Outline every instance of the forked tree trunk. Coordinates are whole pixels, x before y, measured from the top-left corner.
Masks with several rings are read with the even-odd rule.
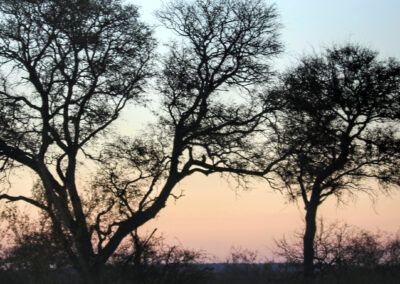
[[[316,218],[317,206],[309,205],[311,206],[307,206],[305,219],[306,223],[305,233],[303,239],[303,272],[305,278],[309,278],[313,276],[314,268],[314,240],[316,232]]]

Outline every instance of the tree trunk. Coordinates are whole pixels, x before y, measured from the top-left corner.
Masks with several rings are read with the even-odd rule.
[[[77,270],[80,283],[85,284],[99,284],[104,283],[104,282],[102,278],[102,270],[104,266],[105,265],[90,265],[89,263],[85,262],[84,264],[80,263],[74,263],[74,266]]]
[[[306,226],[305,233],[303,239],[303,255],[304,259],[303,268],[304,277],[309,278],[313,276],[314,268],[313,259],[314,261],[314,240],[316,232],[316,218],[317,206],[309,205],[306,209],[306,218],[305,216]]]

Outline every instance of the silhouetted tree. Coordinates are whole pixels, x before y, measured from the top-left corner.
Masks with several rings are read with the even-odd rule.
[[[373,189],[367,183],[367,179],[379,179],[389,181],[390,172],[381,170],[393,167],[394,158],[388,149],[394,149],[399,142],[398,131],[398,119],[400,96],[400,65],[395,59],[383,61],[378,60],[376,52],[354,45],[349,45],[327,49],[322,56],[312,56],[302,59],[299,65],[283,75],[280,90],[281,97],[286,103],[285,111],[281,112],[276,129],[281,145],[277,151],[286,151],[290,147],[291,153],[276,171],[292,199],[300,199],[304,202],[306,227],[303,240],[304,248],[304,274],[309,277],[313,273],[314,245],[317,209],[329,196],[333,195],[340,199],[344,194]]]
[[[126,236],[152,218],[163,208],[176,185],[184,178],[195,173],[211,174],[217,172],[264,174],[277,163],[254,163],[253,152],[246,149],[266,114],[275,108],[258,92],[251,89],[259,84],[268,82],[271,74],[269,59],[281,51],[276,9],[260,1],[235,0],[171,2],[158,14],[165,26],[181,37],[182,42],[170,44],[170,53],[164,57],[157,84],[161,100],[161,110],[158,115],[159,120],[147,137],[130,139],[122,137],[97,154],[97,141],[129,101],[142,102],[140,94],[146,78],[150,75],[154,44],[149,29],[139,21],[136,7],[121,4],[118,0],[79,0],[15,1],[1,1],[0,52],[3,73],[9,72],[8,76],[2,76],[0,127],[0,150],[2,173],[19,166],[29,167],[40,179],[39,194],[33,197],[2,194],[0,198],[10,201],[25,201],[45,211],[51,219],[56,235],[86,283],[98,282],[100,270]],[[77,165],[86,157],[100,162],[102,168],[90,188],[85,191],[77,186],[79,175]]]
[[[250,91],[252,87],[268,81],[270,77],[269,59],[280,52],[281,47],[277,37],[278,24],[275,8],[266,5],[261,1],[196,1],[192,2],[171,2],[157,14],[166,27],[171,29],[183,40],[180,44],[172,43],[169,52],[162,61],[162,70],[158,77],[157,88],[159,92],[161,105],[156,123],[149,127],[144,136],[134,139],[127,137],[121,137],[106,147],[99,158],[102,162],[102,168],[92,187],[93,200],[104,200],[103,204],[92,210],[99,211],[93,228],[100,243],[107,241],[106,249],[113,251],[125,236],[155,216],[165,205],[169,197],[174,195],[173,190],[181,180],[195,173],[209,174],[226,172],[238,175],[252,173],[260,176],[273,166],[275,162],[260,166],[254,163],[248,148],[251,140],[267,114],[275,107],[267,102],[260,92]]]
[[[117,119],[121,111],[130,100],[139,103],[144,100],[140,94],[146,79],[150,76],[152,53],[154,43],[149,28],[138,20],[139,14],[134,6],[121,4],[119,0],[74,0],[18,1],[6,0],[0,2],[0,58],[2,73],[0,95],[0,157],[2,174],[16,167],[27,167],[39,177],[43,186],[43,200],[36,200],[27,196],[13,196],[3,193],[0,198],[10,201],[25,201],[46,212],[50,217],[59,240],[78,270],[85,274],[87,283],[98,274],[96,270],[105,262],[103,250],[95,250],[82,203],[82,197],[77,185],[77,167],[81,154],[86,154],[111,123]]]

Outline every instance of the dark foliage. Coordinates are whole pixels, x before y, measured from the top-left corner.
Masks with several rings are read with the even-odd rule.
[[[332,223],[327,226],[320,220],[314,243],[314,264],[316,271],[321,274],[328,274],[334,272],[340,274],[347,270],[380,270],[395,271],[399,269],[399,248],[400,234],[390,234],[379,231],[375,233],[342,223]],[[285,237],[280,240],[276,241],[276,255],[284,259],[286,263],[295,264],[302,264],[304,260],[303,251],[303,236],[304,232],[298,232],[289,240]]]
[[[400,65],[395,59],[380,61],[374,51],[355,45],[348,45],[328,49],[322,56],[312,56],[304,58],[297,67],[283,74],[278,92],[285,105],[284,111],[280,112],[278,121],[275,128],[280,144],[276,151],[290,153],[276,172],[283,183],[277,187],[286,189],[292,201],[300,198],[304,204],[306,212],[306,228],[304,236],[304,266],[306,275],[312,275],[314,254],[313,247],[316,225],[317,208],[330,196],[335,196],[340,200],[345,194],[355,194],[361,191],[373,192],[373,187],[365,185],[367,180],[377,180],[392,184],[398,169],[399,153],[395,151],[399,144],[399,137]]]

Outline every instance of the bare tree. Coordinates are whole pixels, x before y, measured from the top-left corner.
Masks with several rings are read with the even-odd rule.
[[[30,168],[40,178],[39,193],[33,197],[2,194],[0,198],[10,201],[25,201],[46,212],[50,217],[59,240],[86,283],[98,282],[101,268],[115,251],[125,237],[152,218],[164,207],[174,188],[182,179],[195,173],[211,174],[218,172],[263,175],[277,163],[255,162],[254,153],[247,148],[258,132],[262,121],[275,107],[253,88],[268,81],[271,74],[269,59],[282,51],[278,36],[279,25],[275,8],[260,1],[234,0],[171,2],[159,14],[161,21],[182,38],[182,42],[171,44],[170,52],[164,58],[157,85],[162,102],[157,124],[147,137],[130,139],[122,138],[103,150],[100,155],[91,150],[110,124],[115,120],[128,101],[141,102],[140,94],[144,81],[148,77],[154,44],[149,29],[138,21],[137,9],[133,6],[123,5],[117,0],[79,0],[15,1],[7,0],[1,2],[0,49],[3,70],[10,74],[2,77],[1,101],[0,150],[2,173],[19,166]],[[99,160],[102,168],[90,188],[86,190],[77,187],[78,176],[77,166],[85,157]]]
[[[96,275],[96,270],[104,261],[102,250],[96,252],[93,247],[89,228],[82,203],[81,191],[77,188],[77,166],[81,153],[86,154],[111,123],[117,119],[121,111],[129,101],[142,102],[141,91],[146,79],[150,76],[152,53],[154,45],[150,29],[138,20],[138,11],[134,6],[121,4],[118,0],[102,0],[96,1],[73,0],[20,1],[6,0],[0,3],[0,58],[2,73],[0,95],[0,160],[2,173],[17,167],[27,167],[41,179],[44,199],[38,200],[25,196],[14,196],[3,193],[0,198],[10,201],[25,201],[44,211],[50,216],[60,241],[75,265],[84,274]],[[86,275],[88,284],[92,276]]]
[[[195,173],[210,174],[223,172],[239,175],[251,174],[261,176],[272,168],[277,162],[263,163],[255,163],[249,148],[251,139],[257,134],[266,114],[271,112],[276,107],[269,103],[261,93],[253,90],[257,85],[269,81],[271,74],[269,59],[281,51],[281,46],[277,36],[279,26],[275,9],[261,1],[236,1],[215,1],[171,2],[157,13],[163,24],[181,37],[181,43],[171,43],[170,50],[161,63],[162,68],[157,81],[157,88],[161,103],[157,122],[148,128],[144,136],[135,138],[121,137],[106,147],[98,159],[102,161],[102,167],[90,191],[93,202],[88,202],[94,217],[93,232],[98,241],[99,249],[104,246],[103,251],[113,252],[122,239],[134,230],[156,216],[165,205],[169,197],[176,196],[173,190],[180,181]]]
[[[309,277],[313,273],[314,245],[317,209],[330,196],[336,196],[340,200],[344,194],[350,194],[373,189],[367,185],[366,179],[377,179],[389,181],[392,173],[386,170],[394,166],[393,152],[387,149],[395,149],[399,142],[398,137],[399,126],[398,116],[400,97],[400,64],[395,60],[378,61],[376,52],[352,44],[328,49],[322,56],[312,56],[304,58],[299,65],[283,75],[280,90],[281,97],[286,103],[285,110],[280,113],[280,122],[275,126],[281,143],[280,151],[287,151],[288,146],[292,152],[276,171],[292,199],[300,199],[304,202],[306,227],[303,240],[304,250],[304,274]]]

